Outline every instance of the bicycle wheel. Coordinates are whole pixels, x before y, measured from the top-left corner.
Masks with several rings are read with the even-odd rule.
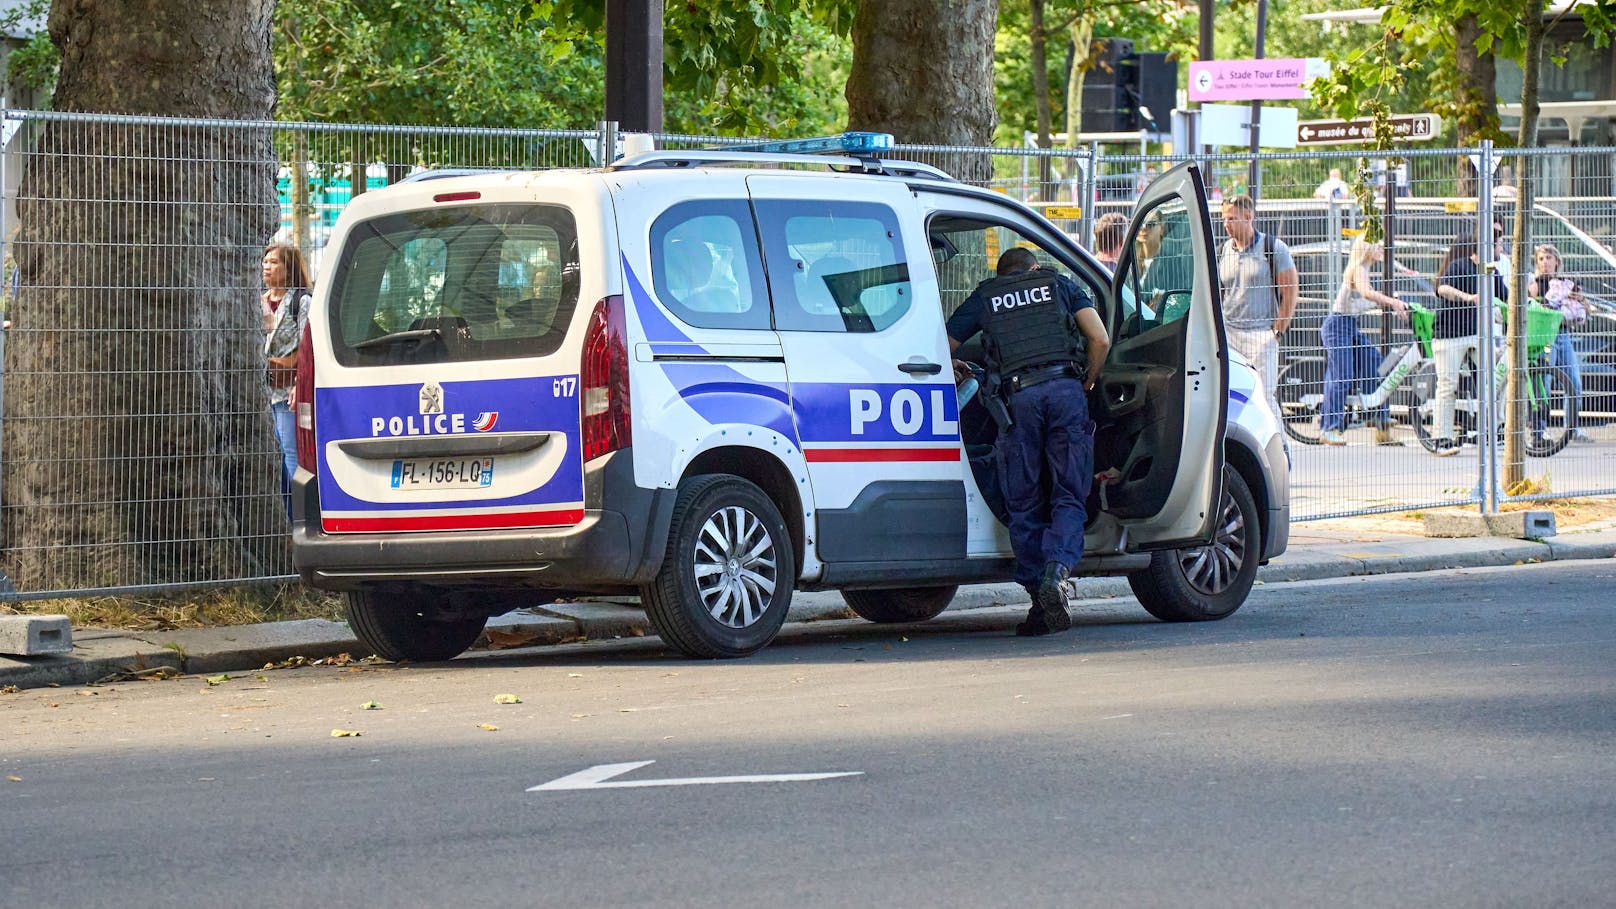
[[[1319,444],[1321,433],[1321,413],[1323,393],[1324,360],[1315,358],[1299,358],[1286,365],[1277,375],[1276,396],[1281,411],[1280,418],[1286,434],[1302,444]]]
[[[1571,395],[1569,377],[1561,368],[1554,366],[1533,366],[1528,369],[1527,407],[1529,432],[1526,443],[1527,454],[1534,457],[1548,457],[1556,454],[1567,446],[1577,421],[1577,400]]]
[[[1408,379],[1410,402],[1408,409],[1408,420],[1421,446],[1428,451],[1436,451],[1436,439],[1433,434],[1435,414],[1435,387],[1436,379],[1434,362],[1427,361],[1420,364],[1410,375]]]

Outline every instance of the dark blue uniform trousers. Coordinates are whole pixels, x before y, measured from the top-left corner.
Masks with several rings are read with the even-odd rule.
[[[1084,387],[1077,378],[1058,378],[1012,393],[1007,402],[1013,425],[999,437],[995,451],[996,466],[1009,513],[1008,529],[1016,562],[1016,581],[1030,590],[1036,588],[1045,563],[1053,561],[1073,570],[1082,558],[1086,503],[1093,479],[1093,424],[1089,421]]]

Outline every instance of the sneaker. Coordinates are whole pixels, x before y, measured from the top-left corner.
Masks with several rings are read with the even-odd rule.
[[[1433,455],[1439,457],[1449,457],[1457,455],[1460,447],[1458,443],[1452,439],[1438,439],[1435,443],[1432,452]]]
[[[1342,446],[1346,445],[1344,434],[1341,430],[1326,430],[1321,433],[1321,440],[1323,444],[1334,446]]]
[[[1583,429],[1577,428],[1572,431],[1570,442],[1580,444],[1592,444],[1597,441]]]
[[[1402,447],[1404,443],[1394,438],[1389,427],[1382,425],[1375,428],[1375,443],[1378,446],[1391,447]]]

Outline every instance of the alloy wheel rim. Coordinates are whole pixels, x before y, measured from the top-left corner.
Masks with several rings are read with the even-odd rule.
[[[694,554],[694,573],[697,590],[704,608],[715,621],[732,628],[746,628],[760,620],[773,598],[778,579],[776,549],[768,529],[758,517],[743,507],[731,506],[717,510],[703,524],[697,536]]]
[[[1225,494],[1218,528],[1212,542],[1206,546],[1183,550],[1180,559],[1181,568],[1188,582],[1200,593],[1214,596],[1222,593],[1232,585],[1246,560],[1245,519],[1233,497]]]

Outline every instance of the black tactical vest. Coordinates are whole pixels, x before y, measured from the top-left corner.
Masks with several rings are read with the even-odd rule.
[[[1043,268],[995,278],[978,288],[983,297],[982,329],[993,364],[999,374],[1007,377],[1021,370],[1051,364],[1082,364],[1084,357],[1079,346],[1074,318],[1061,303],[1056,274]]]

